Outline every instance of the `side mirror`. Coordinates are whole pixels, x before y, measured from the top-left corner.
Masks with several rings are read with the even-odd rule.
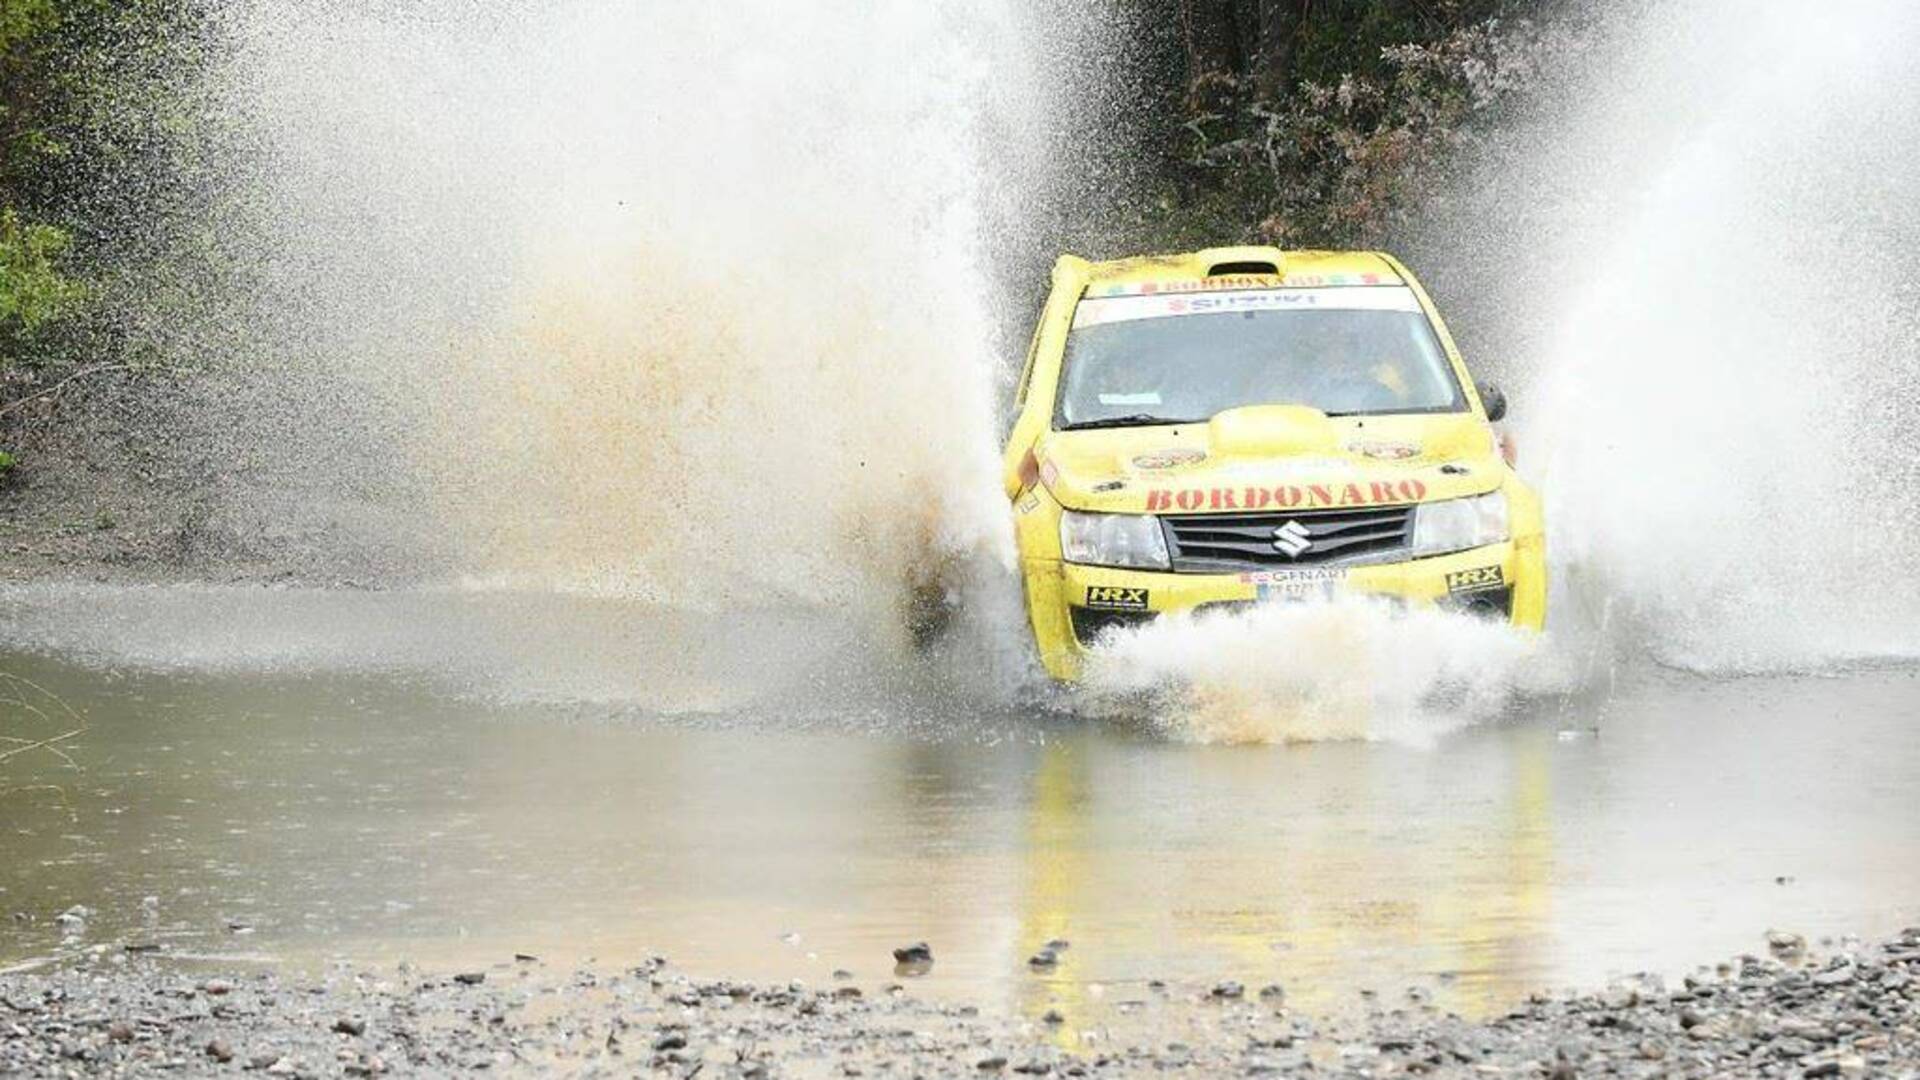
[[[1489,421],[1496,422],[1503,420],[1508,413],[1508,402],[1504,393],[1497,385],[1483,384],[1478,387],[1480,397]]]

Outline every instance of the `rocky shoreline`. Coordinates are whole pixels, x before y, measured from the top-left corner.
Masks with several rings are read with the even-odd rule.
[[[1250,992],[1233,983],[1186,987],[1151,985],[1131,999],[1116,991],[1081,1017],[1052,1009],[1031,1018],[918,997],[909,979],[877,986],[761,986],[691,978],[657,957],[626,971],[555,973],[527,956],[485,970],[433,976],[404,967],[380,972],[342,967],[317,980],[279,973],[209,975],[142,952],[0,976],[0,1075],[142,1075],[250,1072],[273,1076],[443,1075],[456,1072],[737,1077],[810,1076],[1095,1076],[1202,1075],[1518,1077],[1920,1077],[1920,928],[1876,946],[1842,945],[1815,955],[1796,936],[1773,935],[1767,950],[1688,977],[1676,988],[1650,977],[1576,996],[1537,995],[1502,1016],[1475,1020],[1441,1012],[1416,992],[1337,1021],[1295,1013],[1278,987]]]

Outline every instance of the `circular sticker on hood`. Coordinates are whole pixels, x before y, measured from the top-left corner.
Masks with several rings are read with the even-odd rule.
[[[1133,464],[1138,468],[1151,470],[1166,469],[1196,464],[1206,460],[1205,452],[1194,449],[1175,448],[1142,454],[1133,458]]]

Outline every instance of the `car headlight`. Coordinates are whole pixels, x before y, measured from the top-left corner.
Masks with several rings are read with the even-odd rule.
[[[1085,513],[1069,510],[1063,513],[1060,526],[1063,557],[1067,562],[1086,565],[1151,569],[1168,569],[1170,565],[1166,544],[1159,520],[1151,515]]]
[[[1416,508],[1413,538],[1413,553],[1415,557],[1439,555],[1502,542],[1509,538],[1508,503],[1503,491],[1494,491],[1486,495],[1421,504]]]

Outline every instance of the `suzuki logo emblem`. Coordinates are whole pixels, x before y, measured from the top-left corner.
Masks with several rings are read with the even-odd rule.
[[[1273,546],[1289,557],[1297,558],[1312,546],[1311,532],[1298,522],[1290,520],[1274,532]]]

